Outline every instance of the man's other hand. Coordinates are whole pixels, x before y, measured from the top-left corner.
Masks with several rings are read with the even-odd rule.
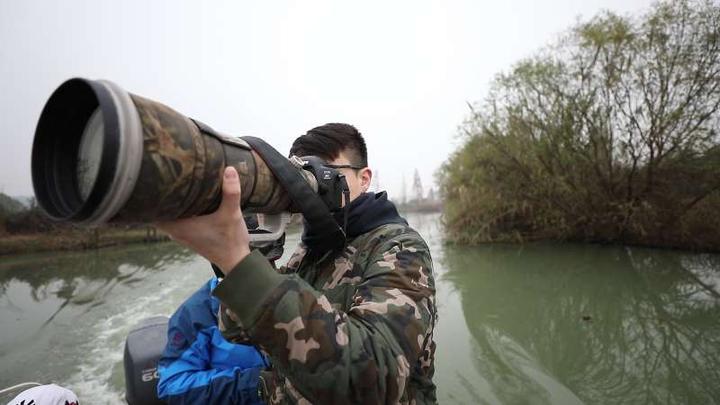
[[[237,171],[232,167],[226,167],[224,172],[222,188],[222,200],[218,209],[213,214],[165,222],[157,223],[156,227],[169,235],[172,239],[196,252],[218,266],[225,275],[250,253],[249,244],[249,235],[240,206],[241,198],[241,187]]]

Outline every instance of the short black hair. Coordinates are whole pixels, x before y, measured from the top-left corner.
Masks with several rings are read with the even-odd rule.
[[[309,130],[306,134],[302,135],[295,140],[290,151],[290,155],[305,156],[316,156],[327,161],[331,161],[337,158],[341,152],[345,152],[350,160],[350,164],[354,166],[367,167],[368,163],[366,143],[361,134],[354,126],[343,123],[329,123]]]

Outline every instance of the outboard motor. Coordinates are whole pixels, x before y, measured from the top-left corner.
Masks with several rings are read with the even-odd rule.
[[[158,316],[145,319],[128,334],[124,352],[124,365],[126,388],[126,400],[129,405],[153,405],[166,403],[158,399],[156,389],[158,381],[158,362],[162,354],[167,342],[168,318],[163,316]]]

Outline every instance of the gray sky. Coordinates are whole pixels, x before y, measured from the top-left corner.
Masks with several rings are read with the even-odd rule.
[[[73,76],[112,80],[127,90],[164,103],[227,134],[260,136],[285,154],[296,137],[310,128],[328,122],[348,122],[358,127],[368,141],[370,166],[379,173],[381,187],[389,191],[392,198],[400,198],[403,174],[410,190],[414,169],[418,169],[427,190],[438,167],[459,144],[455,130],[468,112],[466,103],[484,99],[489,82],[498,73],[547,44],[581,18],[587,19],[603,9],[632,14],[649,6],[650,0],[459,1],[204,1],[0,0],[0,191],[13,195],[33,195],[30,177],[30,152],[36,122],[46,99],[61,82]]]

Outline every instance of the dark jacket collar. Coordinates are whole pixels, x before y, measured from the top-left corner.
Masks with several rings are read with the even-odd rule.
[[[379,193],[363,193],[351,202],[349,206],[347,234],[348,239],[354,238],[370,231],[382,225],[389,224],[402,224],[407,225],[407,221],[399,215],[395,205],[387,199],[387,192],[381,192]],[[316,254],[322,254],[326,249],[321,246],[316,242],[319,238],[315,234],[306,222],[302,237],[303,243],[312,251]],[[343,224],[343,215],[342,211],[335,214],[335,219],[339,224]]]

